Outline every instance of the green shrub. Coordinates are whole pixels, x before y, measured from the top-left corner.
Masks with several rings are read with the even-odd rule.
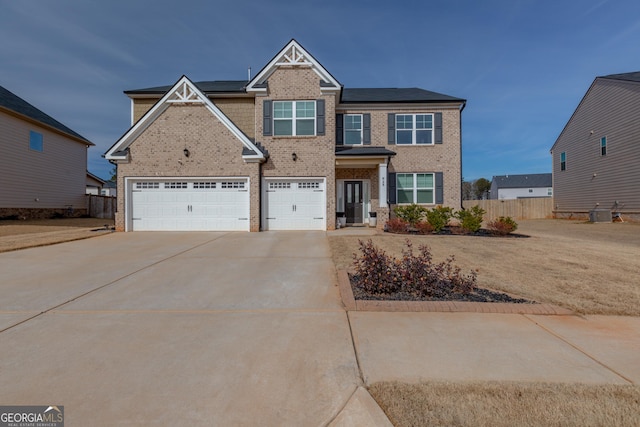
[[[397,206],[394,208],[394,212],[397,217],[409,223],[412,227],[416,225],[419,221],[421,221],[427,211],[425,207],[419,205],[415,204],[401,206]]]
[[[441,231],[444,227],[448,225],[449,221],[453,215],[453,209],[449,207],[439,206],[427,211],[426,215],[428,223],[433,227],[433,231],[437,233]]]
[[[487,228],[494,234],[499,235],[506,235],[511,233],[516,230],[518,226],[516,222],[510,217],[505,217],[501,216],[487,224]]]
[[[457,212],[454,216],[460,221],[460,225],[462,229],[468,232],[474,233],[481,229],[484,214],[487,213],[483,209],[476,205],[471,208],[462,210]]]

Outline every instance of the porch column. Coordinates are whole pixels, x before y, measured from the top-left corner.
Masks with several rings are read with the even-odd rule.
[[[378,165],[378,177],[379,183],[378,187],[379,191],[378,197],[379,201],[379,207],[384,208],[388,207],[387,200],[387,163],[382,163]]]

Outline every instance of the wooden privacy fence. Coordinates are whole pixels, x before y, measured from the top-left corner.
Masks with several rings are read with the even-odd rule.
[[[116,203],[116,197],[87,194],[86,197],[86,203],[87,213],[90,217],[94,218],[115,219]]]
[[[530,219],[541,219],[553,217],[553,197],[546,198],[529,198],[505,200],[467,200],[463,201],[463,208],[470,208],[477,205],[486,211],[484,218],[485,221],[490,221],[501,216],[509,216],[515,220]]]

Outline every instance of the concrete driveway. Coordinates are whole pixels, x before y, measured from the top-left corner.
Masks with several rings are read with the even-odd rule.
[[[354,393],[360,382],[347,316],[341,304],[329,248],[323,232],[284,233],[120,233],[75,242],[0,254],[0,405],[64,405],[67,425],[325,425],[333,420]]]

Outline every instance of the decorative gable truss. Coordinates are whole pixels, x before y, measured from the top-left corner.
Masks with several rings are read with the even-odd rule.
[[[259,144],[252,141],[201,91],[186,76],[182,76],[174,86],[132,127],[106,152],[104,157],[108,160],[119,162],[129,162],[128,148],[170,105],[178,103],[187,104],[202,104],[243,144],[242,151],[242,156],[245,162],[265,162],[266,158],[264,150]]]
[[[267,86],[266,84],[269,77],[280,67],[307,67],[312,69],[320,78],[320,84],[323,90],[330,90],[336,91],[341,90],[341,84],[312,56],[293,38],[248,84],[246,88],[247,92],[267,92]]]

